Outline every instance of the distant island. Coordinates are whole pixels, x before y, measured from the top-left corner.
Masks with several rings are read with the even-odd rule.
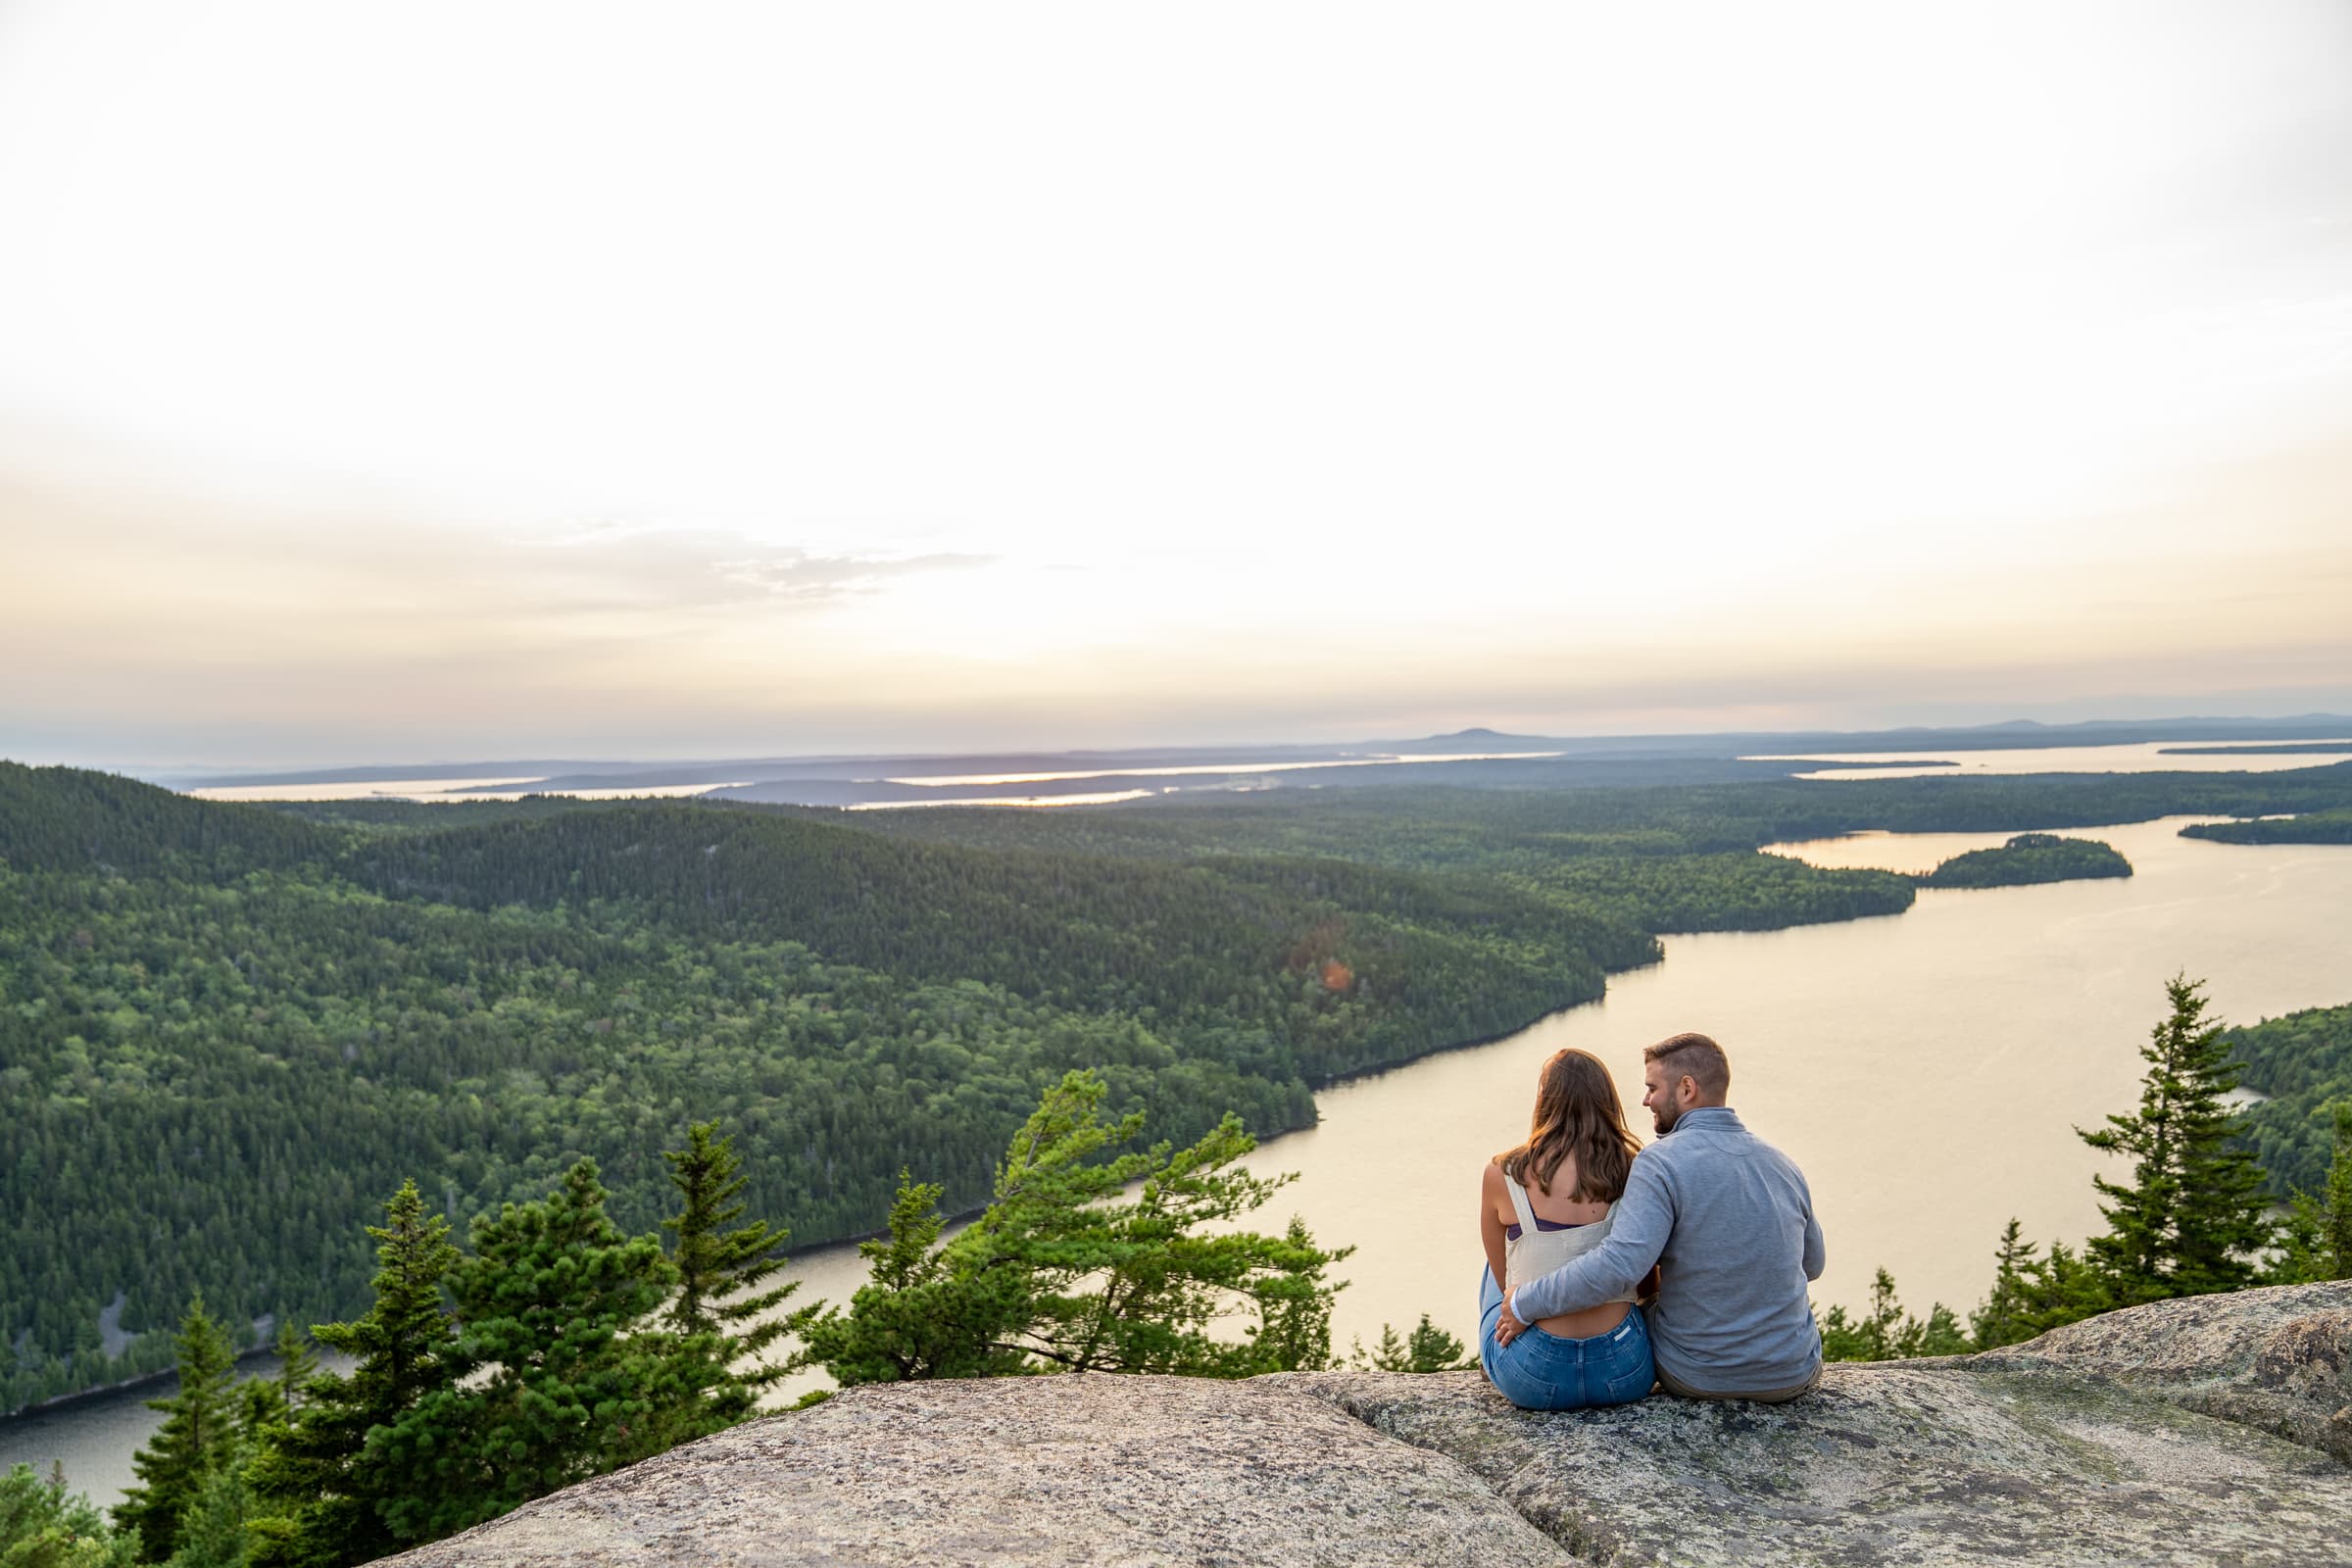
[[[2180,830],[2181,836],[2241,845],[2278,844],[2352,844],[2352,808],[2306,812],[2298,815],[2210,823],[2191,823]]]
[[[2131,877],[2133,869],[2124,856],[2105,843],[2041,833],[2014,835],[2002,847],[1968,852],[1946,860],[1918,878],[1920,886],[1932,888],[1990,888],[2084,879]]]

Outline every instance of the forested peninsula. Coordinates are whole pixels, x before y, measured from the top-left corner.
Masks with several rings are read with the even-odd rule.
[[[904,1165],[942,1181],[948,1208],[976,1207],[1009,1133],[1067,1070],[1097,1068],[1115,1110],[1147,1108],[1156,1137],[1197,1139],[1230,1108],[1260,1136],[1310,1124],[1316,1085],[1509,1030],[1600,993],[1606,972],[1655,960],[1660,932],[1767,928],[1901,911],[1915,895],[1907,877],[1818,868],[1755,852],[1759,844],[1868,828],[1998,830],[2202,810],[2245,814],[2352,806],[2352,767],[2267,774],[1941,779],[1535,791],[1307,790],[1087,811],[855,813],[677,802],[341,806],[293,811],[203,803],[105,774],[0,764],[0,1324],[15,1353],[0,1379],[0,1409],[167,1367],[172,1325],[197,1291],[228,1324],[347,1318],[360,1306],[371,1263],[361,1224],[406,1177],[454,1219],[546,1193],[581,1155],[598,1160],[624,1230],[650,1229],[663,1201],[663,1152],[711,1116],[737,1133],[753,1206],[806,1246],[877,1229]]]
[[[1947,859],[1919,879],[1921,886],[1935,888],[1991,888],[2083,879],[2128,878],[2132,874],[2129,860],[2110,846],[2096,841],[2067,838],[2049,834],[2031,833],[2013,836],[2001,847],[1971,851]]]
[[[2192,823],[2181,828],[2181,836],[2234,844],[2352,844],[2352,808],[2305,812],[2297,815],[2213,823]]]

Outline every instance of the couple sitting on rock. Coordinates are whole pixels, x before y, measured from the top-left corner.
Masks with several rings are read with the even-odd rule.
[[[1485,1168],[1480,1221],[1488,1263],[1481,1282],[1480,1362],[1498,1391],[1521,1408],[1564,1409],[1637,1401],[1657,1387],[1682,1397],[1785,1401],[1817,1386],[1823,1353],[1806,1288],[1824,1267],[1824,1242],[1804,1178],[1789,1159],[1752,1135],[1726,1103],[1730,1075],[1725,1052],[1705,1035],[1685,1033],[1645,1049],[1645,1103],[1660,1139],[1644,1149],[1627,1128],[1616,1087],[1598,1059],[1582,1050],[1560,1050],[1543,1065],[1529,1139]]]

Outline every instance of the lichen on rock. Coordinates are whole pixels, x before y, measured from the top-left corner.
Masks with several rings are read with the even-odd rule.
[[[2061,1328],[2027,1344],[1973,1360],[2091,1373],[2121,1380],[2191,1410],[2247,1425],[2325,1450],[2352,1465],[2352,1284],[2338,1282],[2269,1289],[2167,1301],[2117,1311]]]
[[[406,1565],[774,1564],[779,1565],[1079,1564],[1348,1564],[1544,1568],[1569,1559],[1451,1459],[1388,1440],[1328,1401],[1268,1384],[1097,1374],[871,1386],[848,1391],[808,1409],[753,1422],[527,1504],[516,1512],[393,1560]]]
[[[1298,1373],[1240,1383],[1091,1375],[854,1389],[810,1409],[757,1421],[557,1494],[398,1560],[408,1565],[669,1563],[778,1564],[2235,1564],[2340,1568],[2352,1558],[2352,1471],[2344,1444],[2352,1282],[2158,1303],[2094,1319],[2003,1351],[1938,1360],[1831,1366],[1818,1393],[1782,1406],[1652,1398],[1617,1409],[1544,1414],[1514,1410],[1476,1374]]]

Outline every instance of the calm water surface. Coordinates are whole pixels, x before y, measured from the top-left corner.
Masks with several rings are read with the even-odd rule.
[[[1592,1050],[1613,1068],[1639,1132],[1641,1047],[1682,1029],[1712,1033],[1732,1054],[1734,1107],[1806,1170],[1828,1236],[1829,1263],[1816,1301],[1862,1303],[1876,1266],[1888,1266],[1915,1311],[1937,1298],[1965,1311],[1983,1297],[1999,1229],[2014,1214],[2031,1237],[2076,1242],[2100,1225],[2089,1177],[2108,1168],[2072,1131],[2136,1105],[2141,1045],[2163,1009],[2162,983],[2179,970],[2204,978],[2219,1016],[2235,1023],[2352,999],[2352,846],[2243,848],[2177,837],[2183,819],[2069,832],[2113,843],[2136,867],[2132,879],[1987,890],[1925,890],[1907,913],[1774,932],[1668,937],[1662,965],[1612,977],[1604,1001],[1550,1016],[1501,1043],[1435,1057],[1320,1095],[1321,1125],[1267,1145],[1255,1164],[1304,1173],[1287,1194],[1320,1239],[1357,1244],[1335,1319],[1341,1341],[1427,1311],[1466,1339],[1474,1323],[1475,1184],[1483,1158],[1523,1137],[1537,1065],[1561,1045]],[[1777,849],[1825,864],[1916,868],[2009,835],[1876,835]]]
[[[1887,779],[1931,775],[2138,772],[2145,771],[2210,772],[2278,771],[2326,765],[2352,759],[2352,739],[2345,739],[2342,750],[2323,753],[2232,754],[2175,740],[2086,747],[1937,752],[1932,748],[1911,752],[1784,754],[1749,759],[1756,760],[1805,760],[1874,765],[1825,768],[1792,775],[1804,779]],[[1918,766],[1886,765],[1894,760],[1919,759]]]
[[[2140,1047],[2163,1007],[2162,983],[2177,971],[2207,978],[2217,1013],[2234,1023],[2352,999],[2352,846],[2230,846],[2179,838],[2181,819],[2068,833],[2109,841],[2134,863],[2134,878],[1994,890],[1926,890],[1905,914],[1773,932],[1669,937],[1663,964],[1612,977],[1605,1001],[1553,1015],[1503,1041],[1434,1057],[1319,1095],[1320,1126],[1270,1142],[1250,1162],[1261,1172],[1301,1172],[1260,1218],[1272,1230],[1296,1210],[1323,1242],[1355,1245],[1334,1319],[1339,1345],[1428,1313],[1467,1341],[1474,1327],[1477,1171],[1487,1156],[1523,1135],[1537,1065],[1561,1045],[1592,1049],[1614,1069],[1640,1131],[1640,1048],[1685,1028],[1715,1034],[1733,1056],[1735,1108],[1806,1170],[1828,1236],[1830,1262],[1816,1300],[1860,1304],[1876,1266],[1888,1266],[1914,1311],[1938,1298],[1964,1311],[1984,1295],[1995,1237],[2013,1214],[2033,1238],[2076,1242],[2099,1226],[2089,1176],[2107,1167],[2073,1132],[2136,1103]],[[152,1389],[0,1425],[0,1463],[65,1461],[71,1483],[109,1502],[129,1478],[128,1455],[156,1422],[139,1402]],[[1867,835],[1775,849],[1822,864],[1917,869],[2008,834]],[[863,1274],[854,1249],[841,1246],[794,1260],[808,1296],[845,1301]]]

